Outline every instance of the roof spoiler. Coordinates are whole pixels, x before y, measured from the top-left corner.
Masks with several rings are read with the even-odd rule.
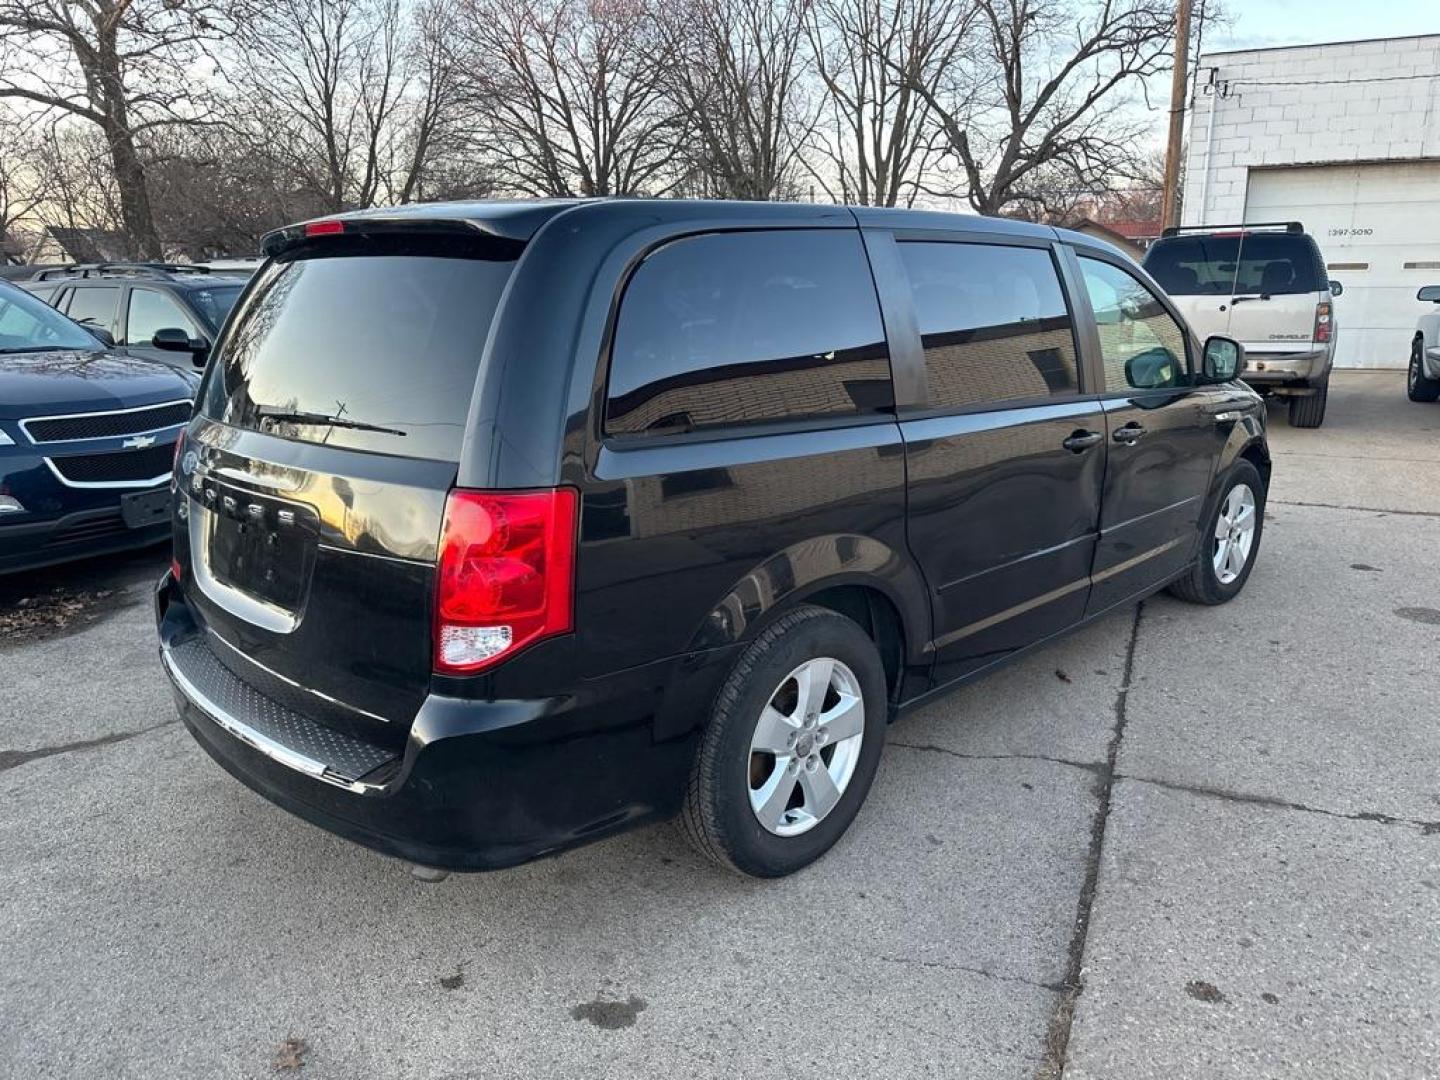
[[[399,215],[389,217],[371,213],[321,218],[288,226],[269,232],[262,237],[260,246],[263,254],[271,258],[311,240],[337,236],[426,235],[432,236],[443,235],[509,241],[516,240],[478,220],[462,218],[440,218]]]
[[[1283,221],[1281,222],[1262,222],[1209,225],[1183,226],[1170,226],[1162,229],[1161,237],[1172,237],[1188,232],[1213,232],[1221,230],[1235,230],[1250,231],[1268,229],[1282,229],[1289,234],[1304,234],[1304,225],[1298,221]]]

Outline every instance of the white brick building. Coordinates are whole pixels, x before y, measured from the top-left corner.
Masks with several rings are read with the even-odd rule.
[[[1200,60],[1196,100],[1190,126],[1183,217],[1185,225],[1300,220],[1320,244],[1332,277],[1346,288],[1335,307],[1340,333],[1336,364],[1353,367],[1404,367],[1415,320],[1423,307],[1413,298],[1419,285],[1440,283],[1440,34],[1416,37],[1205,54]]]

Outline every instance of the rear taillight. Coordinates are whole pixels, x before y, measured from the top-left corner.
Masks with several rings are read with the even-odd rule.
[[[1316,305],[1313,341],[1317,343],[1328,343],[1331,339],[1332,330],[1331,313],[1331,304],[1327,302],[1322,302]]]
[[[570,488],[508,494],[454,489],[447,498],[438,551],[434,638],[434,670],[443,674],[470,674],[489,668],[535,641],[572,630],[576,507],[576,493]]]

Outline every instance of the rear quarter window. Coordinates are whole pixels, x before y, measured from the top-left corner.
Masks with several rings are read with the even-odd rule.
[[[619,307],[608,375],[606,429],[611,434],[653,435],[772,421],[864,415],[893,409],[888,352],[876,296],[860,237],[854,230],[780,230],[701,235],[671,242],[648,256],[631,277]]]

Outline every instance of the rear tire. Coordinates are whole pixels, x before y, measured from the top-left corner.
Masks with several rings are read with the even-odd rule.
[[[840,838],[854,819],[869,790],[880,759],[888,719],[885,675],[876,645],[855,622],[828,609],[806,604],[783,615],[744,650],[719,692],[694,763],[680,817],[681,828],[694,848],[716,863],[739,874],[769,878],[791,874],[819,858]],[[777,731],[778,754],[755,749]],[[801,687],[797,674],[823,671],[824,685],[804,674],[811,691]]]
[[[1296,428],[1313,429],[1321,426],[1325,416],[1328,394],[1328,377],[1316,389],[1315,394],[1291,397],[1288,406],[1288,417],[1290,426]]]
[[[1259,472],[1250,461],[1242,459],[1231,468],[1203,525],[1199,552],[1195,563],[1187,574],[1170,585],[1169,592],[1187,602],[1214,606],[1230,601],[1243,589],[1259,552],[1263,530],[1266,490]],[[1246,501],[1242,488],[1248,489],[1250,509],[1249,526],[1250,538],[1244,549],[1243,566],[1223,561],[1221,548],[1227,538],[1233,544],[1237,542],[1236,534],[1246,529],[1243,513],[1238,521],[1231,521],[1237,506],[1243,507]],[[1231,527],[1220,529],[1222,516],[1231,522]]]
[[[1429,403],[1440,399],[1440,379],[1431,379],[1424,374],[1423,359],[1423,341],[1418,339],[1412,343],[1412,351],[1407,372],[1407,395],[1410,401]]]

